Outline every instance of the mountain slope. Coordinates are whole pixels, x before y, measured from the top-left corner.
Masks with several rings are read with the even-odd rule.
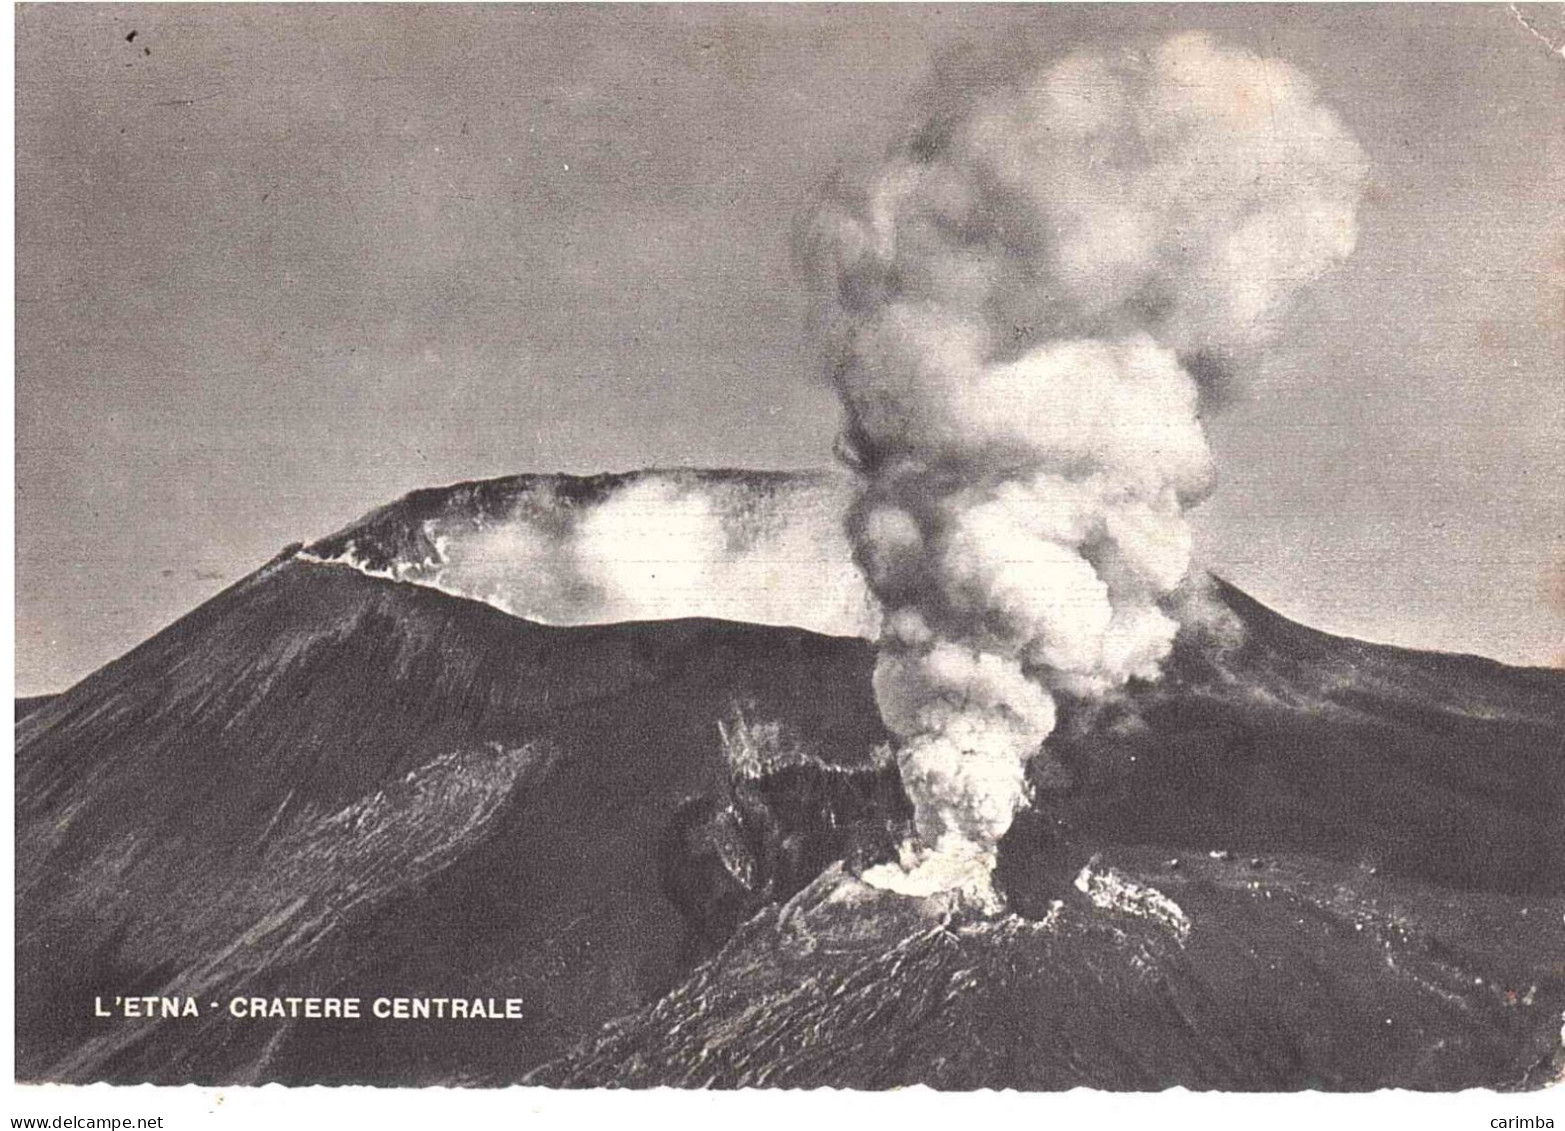
[[[697,621],[565,630],[533,625],[472,602],[289,558],[274,563],[24,720],[18,729],[18,903],[19,1071],[23,1078],[209,1080],[319,1074],[322,1056],[344,1075],[446,1080],[495,1049],[471,1031],[385,1026],[372,1037],[325,1023],[275,1042],[275,1028],[211,1018],[152,1026],[91,1023],[94,994],[195,993],[217,1001],[237,992],[381,992],[524,997],[529,1017],[505,1054],[528,1062],[662,989],[688,945],[689,925],[661,891],[659,843],[686,798],[726,789],[729,773],[716,723],[744,709],[786,719],[799,747],[843,751],[862,765],[883,736],[863,679],[868,646],[793,631]],[[391,1076],[374,1043],[401,1044]],[[453,1034],[467,1043],[442,1056],[435,1044]]]
[[[1219,582],[1207,626],[1184,634],[1163,680],[1105,708],[1067,708],[1050,765],[1038,764],[1035,805],[1002,845],[1000,880],[1013,914],[996,922],[943,922],[926,907],[864,890],[852,874],[887,853],[907,818],[869,687],[873,651],[866,641],[704,619],[552,628],[432,590],[289,552],[18,723],[18,1072],[22,1079],[231,1082],[508,1083],[535,1071],[547,1083],[790,1083],[872,1087],[917,1080],[950,1087],[1535,1086],[1551,1076],[1565,996],[1565,674],[1358,644],[1296,626]],[[236,1021],[206,1007],[233,994],[521,997],[525,1018],[505,1023]],[[142,1023],[93,1018],[94,995],[195,994],[204,1016]],[[1188,925],[1176,928],[1152,895],[1120,900],[1106,875],[1175,904]]]
[[[1158,685],[1137,687],[1112,707],[1068,711],[1049,768],[1035,762],[1035,803],[1003,842],[1000,876],[1012,913],[983,921],[872,890],[839,869],[743,926],[720,955],[665,996],[528,1077],[547,1086],[818,1087],[886,1088],[921,1083],[948,1089],[1190,1088],[1235,1090],[1532,1088],[1558,1081],[1565,1069],[1565,681],[1558,672],[1518,670],[1477,658],[1421,653],[1332,637],[1289,622],[1218,580],[1213,622],[1184,634]]]
[[[1054,745],[1076,776],[1075,788],[1045,805],[1087,840],[1172,846],[1225,846],[1237,852],[1293,850],[1453,888],[1536,895],[1565,893],[1565,678],[1560,671],[1512,668],[1477,657],[1425,653],[1333,637],[1285,620],[1223,581],[1214,581],[1214,597],[1233,619],[1213,630],[1184,632],[1158,684],[1134,687],[1122,705],[1070,718]]]
[[[1453,909],[1446,893],[1416,885],[1384,883],[1304,858],[1268,858],[1263,868],[1202,858],[1173,869],[1149,854],[1119,850],[1091,862],[1042,919],[1012,915],[964,922],[832,872],[785,905],[753,918],[718,957],[657,1003],[528,1078],[549,1086],[808,1087],[888,1088],[922,1083],[942,1089],[1219,1089],[1223,1090],[1524,1088],[1546,1085],[1565,1069],[1559,1043],[1558,908],[1484,895]]]

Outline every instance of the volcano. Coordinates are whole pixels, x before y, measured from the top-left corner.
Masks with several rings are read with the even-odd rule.
[[[418,493],[311,547],[296,546],[63,694],[19,704],[17,731],[17,1077],[31,1082],[598,1086],[1101,1089],[1532,1089],[1565,1072],[1565,673],[1344,640],[1291,622],[1216,578],[1157,682],[1135,682],[1109,704],[1064,704],[1051,759],[1031,767],[1032,802],[1001,843],[997,882],[1007,911],[987,918],[868,887],[859,876],[892,856],[911,819],[869,683],[875,655],[860,623],[840,634],[711,618],[541,624],[441,580],[442,533],[521,521],[563,537],[578,512],[625,485],[617,478],[523,477]],[[520,1001],[520,1017],[504,1020],[234,1017],[232,998],[384,997]],[[747,473],[676,473],[678,489],[770,500],[783,480]],[[196,1003],[194,1015],[104,1018],[104,1003],[141,995]],[[804,569],[789,583],[807,605],[814,580]]]

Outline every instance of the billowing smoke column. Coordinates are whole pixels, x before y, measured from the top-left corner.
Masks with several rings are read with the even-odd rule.
[[[832,378],[847,413],[841,447],[861,479],[849,524],[856,560],[886,612],[874,685],[916,813],[917,840],[870,881],[918,895],[952,890],[989,904],[996,845],[1026,801],[1025,767],[1054,728],[1056,695],[1100,697],[1134,678],[1156,678],[1178,627],[1164,607],[1187,573],[1192,543],[1184,512],[1210,489],[1213,470],[1199,415],[1203,382],[1265,338],[1289,293],[1348,255],[1355,244],[1354,209],[1365,165],[1360,149],[1303,76],[1288,66],[1185,34],[1146,54],[1071,54],[1044,68],[991,64],[986,76],[936,84],[958,92],[956,105],[939,104],[882,166],[859,178],[842,177],[809,219],[802,254],[824,299]]]

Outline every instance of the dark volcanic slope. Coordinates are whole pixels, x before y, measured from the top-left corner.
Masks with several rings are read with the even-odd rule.
[[[988,923],[944,923],[837,873],[796,895],[835,858],[854,866],[883,852],[905,814],[891,774],[871,757],[884,738],[869,692],[871,650],[864,642],[703,620],[548,629],[433,591],[284,556],[75,688],[35,709],[18,723],[18,1073],[27,1080],[511,1082],[536,1069],[547,1082],[1072,1087],[1522,1086],[1549,1078],[1565,997],[1565,675],[1346,642],[1288,623],[1226,586],[1217,593],[1234,623],[1184,637],[1164,680],[1101,712],[1069,711],[1055,746],[1068,776],[1040,775],[1037,806],[1003,844],[1001,880],[1015,915]],[[231,1022],[207,1007],[238,993],[522,997],[521,1022]],[[94,1022],[92,997],[136,992],[196,995],[201,1019]]]
[[[33,712],[44,706],[53,699],[54,695],[47,694],[28,697],[18,697],[14,702],[15,717],[18,721]]]
[[[22,1078],[152,1080],[332,1079],[447,1080],[500,1063],[527,1067],[664,989],[687,946],[687,924],[662,891],[660,843],[687,796],[721,794],[729,775],[716,724],[741,704],[757,717],[786,718],[794,744],[863,761],[883,737],[864,680],[868,646],[791,631],[696,621],[563,630],[529,624],[481,605],[331,567],[286,560],[274,563],[28,717],[18,727],[18,1062]],[[481,1027],[421,1022],[341,1027],[195,1021],[90,1024],[94,994],[192,993],[207,1001],[276,992],[524,997],[529,1020],[506,1027],[504,1042]]]
[[[1185,635],[1159,686],[1134,688],[1124,705],[1072,716],[1053,743],[1070,776],[1038,774],[1036,809],[1022,816],[1002,847],[1001,876],[1013,913],[979,922],[872,890],[839,871],[745,925],[723,952],[665,997],[531,1076],[553,1086],[812,1087],[1072,1088],[1365,1089],[1529,1088],[1561,1079],[1565,1033],[1565,680],[1559,672],[1518,670],[1475,658],[1418,653],[1335,638],[1286,621],[1220,581],[1215,595],[1238,621]]]
[[[1078,720],[1053,743],[1077,773],[1073,791],[1044,805],[1083,838],[1093,842],[1304,852],[1454,888],[1537,895],[1565,892],[1565,671],[1513,668],[1475,657],[1425,653],[1333,637],[1288,621],[1220,580],[1215,594],[1242,626],[1182,636],[1160,684],[1133,689],[1128,708]]]
[[[1121,852],[1097,861],[1045,917],[959,922],[836,873],[747,923],[724,951],[664,999],[529,1078],[551,1086],[808,1087],[895,1087],[1154,1090],[1172,1086],[1221,1090],[1526,1088],[1546,1085],[1565,1068],[1560,1041],[1559,907],[1481,895],[1453,907],[1446,892],[1385,882],[1305,858],[1268,858],[1262,866],[1198,858],[1173,869],[1146,853]]]

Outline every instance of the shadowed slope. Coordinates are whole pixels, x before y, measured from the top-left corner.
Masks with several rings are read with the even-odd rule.
[[[1539,905],[1486,894],[1452,908],[1447,893],[1414,884],[1384,884],[1308,858],[1272,860],[1261,873],[1243,864],[1202,860],[1172,872],[1145,853],[1115,852],[1112,867],[1095,858],[1044,917],[961,921],[835,873],[747,924],[719,956],[660,1001],[529,1077],[530,1082],[564,1087],[894,1087],[1154,1090],[1174,1086],[1220,1090],[1525,1088],[1549,1084],[1565,1067],[1557,1030],[1565,985],[1558,959],[1559,900]]]
[[[1159,684],[1134,686],[1123,704],[1071,718],[1051,744],[1073,772],[1074,786],[1061,795],[1040,789],[1041,809],[1090,842],[1158,844],[1174,850],[1299,851],[1454,888],[1537,895],[1565,893],[1565,672],[1513,668],[1475,657],[1423,653],[1333,637],[1286,620],[1220,580],[1215,594],[1242,626],[1184,633]]]
[[[834,901],[835,880],[777,911],[834,858],[856,866],[884,852],[906,815],[891,773],[871,755],[887,739],[872,703],[867,642],[701,619],[550,629],[474,602],[284,555],[73,689],[37,707],[18,724],[18,1073],[28,1080],[509,1082],[589,1041],[542,1077],[561,1082],[696,1083],[699,1042],[715,1042],[728,1082],[1145,1087],[1439,1086],[1542,1082],[1557,1035],[1565,957],[1558,930],[1565,884],[1565,675],[1342,641],[1292,624],[1223,585],[1217,595],[1235,622],[1184,636],[1163,680],[1102,711],[1069,711],[1056,745],[1064,773],[1038,774],[1036,804],[1003,843],[1000,881],[1016,915],[993,924],[953,924],[954,951],[916,906],[881,897]],[[232,1021],[208,1004],[249,993],[521,997],[525,1019],[507,1023]],[[1123,875],[1167,894],[1192,922],[1184,943],[1074,887],[1097,853]],[[201,1018],[140,1023],[92,1018],[94,994],[197,995]],[[1402,1029],[1379,1061],[1362,1057],[1381,1008]],[[915,952],[926,981],[899,982],[897,957]],[[790,1051],[812,1032],[839,1034],[807,1056]],[[590,1040],[608,1020],[629,1015],[604,1045]],[[1264,1038],[1284,1053],[1236,1053]],[[771,1003],[768,1026],[744,1002]],[[797,920],[809,938],[776,933]]]
[[[1136,686],[1110,707],[1074,708],[1051,744],[1058,762],[1034,764],[1035,803],[1003,841],[999,879],[1012,913],[981,922],[872,890],[840,871],[744,926],[721,953],[664,998],[530,1077],[551,1086],[814,1087],[1068,1088],[1273,1090],[1548,1086],[1565,1071],[1560,1022],[1565,1006],[1565,674],[1337,639],[1287,621],[1220,581],[1216,620],[1183,636],[1160,684]]]
[[[714,792],[729,778],[717,726],[738,704],[787,721],[799,744],[863,763],[884,737],[863,680],[868,646],[794,631],[698,621],[564,630],[529,624],[481,605],[331,567],[276,561],[23,721],[18,730],[18,976],[23,1078],[208,1079],[321,1077],[322,1062],[346,1078],[450,1080],[497,1050],[528,1064],[530,1041],[548,1051],[658,992],[672,976],[690,927],[660,891],[658,850],[665,829],[686,797]],[[502,1045],[468,1027],[386,1026],[372,1036],[323,1024],[278,1040],[276,1024],[231,1024],[220,1017],[158,1025],[92,1023],[93,994],[199,993],[206,1002],[272,987],[281,992],[523,996],[529,1017]],[[399,1049],[376,1060],[377,1040]]]

